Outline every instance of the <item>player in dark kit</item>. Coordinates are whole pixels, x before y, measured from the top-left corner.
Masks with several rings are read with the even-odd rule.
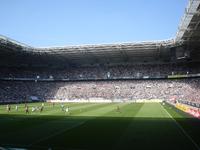
[[[44,107],[42,106],[40,109],[40,113],[43,112]]]
[[[116,111],[121,113],[121,111],[119,106],[117,106]]]
[[[8,113],[9,112],[11,111],[11,106],[8,104],[6,108]]]
[[[29,114],[29,109],[27,105],[26,104],[25,110],[26,114]]]
[[[52,104],[53,108],[55,105],[55,103],[53,101]]]

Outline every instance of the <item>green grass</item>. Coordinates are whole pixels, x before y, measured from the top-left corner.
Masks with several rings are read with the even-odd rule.
[[[200,121],[184,113],[169,105],[162,106],[160,103],[131,103],[133,104],[123,103],[119,104],[115,103],[109,104],[76,103],[64,104],[70,108],[70,114],[61,111],[60,104],[56,104],[54,108],[51,104],[45,103],[44,109],[43,113],[37,112],[26,114],[25,113],[23,104],[19,105],[19,110],[15,111],[15,105],[12,105],[11,113],[6,111],[6,105],[0,105],[0,147],[15,147],[31,149],[48,149],[50,146],[53,150],[57,149],[116,149],[165,150],[173,149],[180,150],[197,150],[200,144]],[[29,106],[30,112],[32,106],[41,106],[41,103],[31,103]],[[121,112],[116,111],[117,106],[119,106]]]

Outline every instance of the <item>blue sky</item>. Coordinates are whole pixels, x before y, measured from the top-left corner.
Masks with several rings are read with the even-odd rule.
[[[187,6],[188,0],[1,0],[0,7],[0,16],[1,20],[0,27],[0,34],[35,47],[54,46],[76,45],[87,44],[115,43],[156,40],[168,39],[175,36],[180,20],[183,15],[185,7]]]

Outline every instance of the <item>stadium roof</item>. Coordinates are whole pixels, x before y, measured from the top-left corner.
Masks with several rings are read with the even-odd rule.
[[[4,36],[0,36],[0,65],[17,66],[23,65],[40,66],[47,66],[64,64],[67,65],[76,65],[111,64],[122,63],[151,62],[176,61],[176,60],[189,58],[193,60],[199,60],[200,56],[200,0],[190,0],[182,19],[177,33],[174,39],[159,41],[144,42],[115,44],[95,45],[70,46],[66,47],[51,47],[37,48],[29,46],[8,38]]]

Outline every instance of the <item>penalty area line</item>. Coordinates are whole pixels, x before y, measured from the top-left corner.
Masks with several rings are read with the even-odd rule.
[[[84,121],[80,123],[74,125],[68,128],[66,128],[55,133],[45,137],[39,139],[35,141],[28,145],[28,147],[30,147],[41,142],[49,139],[53,137],[61,134],[74,128],[82,125],[87,121],[89,121],[87,120],[85,121]]]
[[[183,128],[177,121],[173,118],[165,108],[161,105],[161,106],[170,118],[174,121],[176,125],[184,134],[195,146],[197,149],[198,150],[200,150],[200,147],[198,145],[191,137]]]

